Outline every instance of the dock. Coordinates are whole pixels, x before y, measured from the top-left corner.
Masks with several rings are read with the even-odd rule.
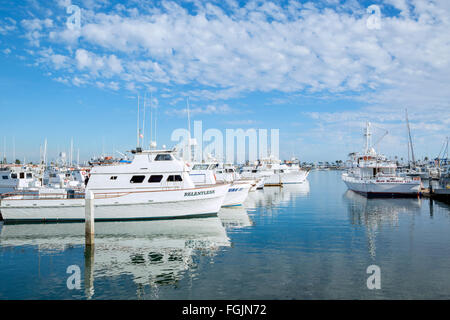
[[[443,201],[449,203],[450,203],[450,189],[448,188],[430,188],[423,188],[421,191],[422,196],[435,200]]]

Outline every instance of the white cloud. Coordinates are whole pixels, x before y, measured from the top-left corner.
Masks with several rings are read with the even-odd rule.
[[[356,1],[333,1],[300,3],[296,1],[276,2],[249,1],[243,5],[233,0],[229,0],[223,5],[193,1],[191,12],[174,1],[162,1],[158,8],[149,3],[127,2],[102,11],[97,8],[109,8],[104,1],[90,1],[82,11],[82,29],[73,31],[46,19],[31,19],[22,22],[28,38],[36,44],[42,43],[49,47],[59,45],[58,52],[48,56],[51,67],[69,72],[72,84],[79,85],[101,83],[105,88],[135,90],[157,84],[170,87],[172,92],[163,94],[175,104],[184,94],[196,101],[209,101],[205,106],[192,108],[191,112],[201,114],[218,114],[227,112],[219,101],[244,96],[251,92],[276,92],[282,96],[308,95],[315,99],[349,99],[368,106],[356,112],[344,107],[339,112],[311,114],[322,131],[360,126],[363,121],[375,118],[375,122],[395,122],[393,132],[400,142],[403,108],[411,110],[413,126],[428,122],[429,126],[423,125],[424,132],[435,138],[441,138],[435,133],[449,125],[450,113],[450,2],[446,0],[387,0],[380,4],[382,12],[382,27],[378,30],[367,29],[367,11]],[[390,16],[386,10],[389,4],[401,11],[399,16]],[[186,111],[173,109],[174,113],[182,115]]]
[[[414,0],[408,6],[405,1],[391,0],[386,2],[400,9],[404,14],[398,17],[383,16],[383,26],[381,30],[369,30],[366,25],[367,15],[364,8],[359,8],[353,2],[347,2],[340,6],[353,9],[343,12],[341,8],[322,10],[312,3],[300,5],[292,1],[283,7],[276,3],[251,1],[241,8],[233,1],[227,3],[233,11],[225,12],[216,5],[196,3],[195,14],[190,13],[179,5],[170,1],[162,2],[162,9],[143,4],[137,11],[130,15],[130,5],[122,5],[109,12],[103,12],[83,9],[83,22],[81,31],[70,32],[65,28],[51,30],[48,40],[66,43],[69,51],[78,42],[76,61],[80,71],[89,72],[99,77],[109,77],[113,74],[120,75],[122,81],[140,83],[157,82],[167,84],[196,84],[214,100],[214,95],[226,91],[222,98],[236,96],[243,92],[276,90],[288,93],[301,91],[320,92],[325,91],[338,93],[347,91],[362,92],[368,89],[380,91],[385,88],[397,89],[415,79],[420,83],[427,77],[439,75],[447,81],[450,67],[449,21],[447,17],[450,11],[449,5],[444,1]],[[25,22],[29,30],[39,31],[43,24],[52,25],[47,19],[32,19]],[[447,98],[446,94],[439,92],[438,97]],[[126,63],[121,63],[120,56],[126,57]],[[101,1],[95,3],[99,6],[106,4]],[[37,33],[37,41],[43,35]],[[103,72],[106,68],[112,72]]]
[[[6,35],[15,30],[16,30],[16,22],[14,19],[7,17],[2,20],[4,21],[0,21],[0,35]]]
[[[189,111],[191,115],[202,115],[223,114],[230,114],[236,111],[234,111],[234,110],[227,105],[226,104],[222,105],[212,105],[210,104],[205,106],[193,107],[191,106]],[[167,109],[166,114],[170,115],[187,116],[187,108],[182,108],[184,109],[174,109],[168,110]]]

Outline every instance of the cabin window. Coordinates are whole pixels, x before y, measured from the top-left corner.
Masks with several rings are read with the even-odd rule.
[[[150,176],[150,177],[148,181],[150,183],[157,183],[161,182],[161,181],[163,177],[163,175],[154,175]]]
[[[16,173],[12,173],[11,176],[12,179],[17,179],[17,174]]]
[[[8,176],[2,176],[3,180],[7,180],[8,178]]]
[[[117,176],[112,176],[111,175],[110,180],[117,180]]]
[[[137,176],[133,176],[130,181],[130,183],[142,183],[144,181],[145,177],[145,175],[135,175]]]
[[[172,156],[169,154],[159,154],[155,157],[155,161],[170,161],[172,160]]]
[[[25,173],[21,172],[19,174],[20,179],[24,179],[25,177]]]
[[[167,179],[168,182],[177,182],[182,181],[182,177],[179,175],[169,175]]]
[[[208,168],[208,164],[197,164],[193,166],[192,170],[207,170]]]
[[[257,170],[252,170],[252,173],[257,173]]]
[[[32,178],[32,174],[31,173],[27,173],[26,175],[27,179],[31,179]]]
[[[229,173],[233,173],[234,171],[234,169],[226,169],[226,172]]]
[[[50,174],[50,178],[56,178],[56,174],[52,173]]]

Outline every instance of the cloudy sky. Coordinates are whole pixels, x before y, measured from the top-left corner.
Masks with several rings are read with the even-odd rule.
[[[174,145],[170,138],[174,129],[187,127],[186,101],[189,96],[192,120],[202,120],[204,129],[280,129],[280,157],[288,158],[294,155],[305,161],[346,159],[347,153],[363,149],[362,131],[366,120],[374,125],[374,141],[389,132],[377,145],[377,149],[391,156],[407,157],[406,107],[408,111],[417,157],[436,157],[449,133],[450,115],[450,0],[402,0],[242,1],[228,0],[200,1],[28,0],[17,2],[0,0],[0,153],[12,158],[14,148],[16,158],[38,160],[40,146],[47,137],[51,157],[69,148],[71,138],[83,159],[104,152],[131,150],[136,144],[137,95],[147,95],[153,106],[147,109],[146,140],[150,131],[150,111],[156,126],[158,144]]]

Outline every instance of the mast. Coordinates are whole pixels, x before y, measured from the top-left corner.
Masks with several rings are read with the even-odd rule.
[[[150,107],[150,149],[152,148],[153,142],[153,106],[152,108],[153,102],[152,91],[149,92],[151,92]]]
[[[140,140],[139,139],[140,128],[138,127],[140,127],[139,118],[139,95],[138,93],[138,97],[137,112],[137,147],[139,147]]]
[[[6,149],[6,135],[4,138],[4,144],[3,148],[4,146],[3,150],[4,148],[3,153],[3,159],[2,159],[4,162],[5,163],[7,162]]]
[[[15,146],[15,137],[13,137],[13,163],[14,165],[16,161]]]
[[[145,125],[146,109],[146,91],[144,94],[144,106],[143,119],[142,136],[142,144],[144,148],[145,146]]]
[[[189,97],[187,97],[187,108],[188,126],[188,160],[190,163],[191,159],[191,134],[190,117],[189,99]]]
[[[409,138],[409,143],[411,148],[412,164],[414,168],[415,166],[415,157],[414,153],[412,140],[411,135],[409,122],[408,117],[407,109],[405,109],[405,113],[406,117],[407,126]]]
[[[368,122],[366,124],[366,131],[364,135],[366,137],[365,154],[368,154],[369,152],[371,141],[371,135],[370,128],[371,124],[372,123]]]
[[[44,143],[43,158],[43,163],[45,167],[46,163],[47,158],[46,160],[47,146],[47,139],[45,139]]]
[[[73,138],[71,138],[70,154],[70,167],[72,166],[73,160]]]

